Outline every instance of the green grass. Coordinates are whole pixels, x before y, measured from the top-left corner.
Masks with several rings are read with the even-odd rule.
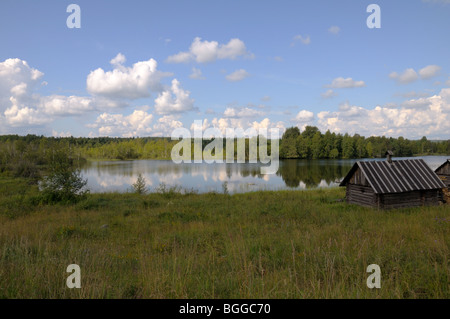
[[[0,298],[450,298],[449,279],[450,210],[448,206],[382,211],[354,206],[338,201],[344,197],[343,189],[299,191],[258,192],[232,195],[218,194],[151,194],[139,196],[134,194],[91,194],[84,200],[72,205],[38,205],[36,186],[29,186],[26,180],[0,177]],[[366,267],[371,264],[378,264],[382,270],[381,289],[368,289]],[[66,288],[67,266],[74,263],[81,267],[81,289]]]

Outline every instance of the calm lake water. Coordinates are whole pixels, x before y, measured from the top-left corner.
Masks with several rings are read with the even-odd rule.
[[[303,189],[330,187],[336,187],[341,179],[346,175],[356,159],[352,160],[281,160],[277,174],[269,175],[260,175],[261,164],[239,163],[227,164],[193,164],[176,164],[171,161],[147,160],[123,161],[99,161],[89,162],[81,169],[83,177],[88,179],[88,186],[91,192],[123,192],[132,191],[132,185],[136,180],[139,172],[145,177],[148,188],[152,192],[160,185],[173,186],[177,185],[185,189],[194,189],[201,193],[214,191],[223,193],[223,186],[226,182],[227,188],[230,193],[246,192],[260,190]],[[425,156],[416,158],[422,158],[433,170],[446,160],[449,156]],[[384,159],[369,159],[373,160],[386,160]]]

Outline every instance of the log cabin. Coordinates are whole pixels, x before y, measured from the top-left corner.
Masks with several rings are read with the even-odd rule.
[[[355,163],[340,185],[346,187],[346,200],[348,203],[377,208],[382,209],[388,209],[432,205],[439,205],[443,200],[443,189],[445,185],[436,174],[422,159],[402,160],[392,160],[392,152],[386,152],[387,160],[359,161]]]
[[[448,160],[445,162],[436,169],[435,172],[444,183],[448,189],[450,186],[450,159],[446,159]]]

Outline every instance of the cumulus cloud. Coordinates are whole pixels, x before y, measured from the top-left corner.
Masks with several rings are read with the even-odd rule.
[[[390,78],[395,80],[401,84],[406,84],[411,83],[419,79],[419,75],[421,79],[428,79],[437,76],[441,72],[441,67],[437,65],[429,65],[416,72],[413,68],[409,68],[402,72],[403,73],[391,72],[389,75]]]
[[[418,75],[414,69],[410,68],[407,69],[401,73],[393,72],[389,74],[389,77],[392,79],[396,80],[398,83],[405,84],[413,82],[417,80],[419,76]]]
[[[41,112],[39,112],[35,109],[28,107],[22,107],[18,106],[14,98],[12,98],[12,106],[6,109],[4,113],[5,119],[7,124],[12,127],[33,126],[39,126],[48,123],[53,120]]]
[[[193,41],[188,51],[179,52],[179,53],[168,57],[166,62],[171,63],[184,63],[192,61],[196,61],[198,63],[204,63],[213,62],[217,60],[229,59],[233,60],[239,57],[253,57],[253,54],[248,52],[244,42],[238,38],[234,38],[225,44],[220,44],[216,41],[211,41],[203,40],[199,37],[196,37]]]
[[[157,63],[153,58],[146,61],[137,62],[130,67],[126,67],[122,64],[125,62],[125,57],[120,53],[110,61],[114,68],[112,71],[104,71],[101,67],[89,73],[87,80],[87,89],[89,93],[110,98],[135,99],[149,97],[151,91],[161,91],[161,86],[160,80],[164,77],[172,75],[157,70]]]
[[[247,71],[243,69],[239,69],[226,76],[226,79],[231,82],[234,82],[241,81],[246,78],[250,76],[250,75]]]
[[[135,110],[132,114],[125,116],[122,114],[117,114],[103,113],[98,116],[95,123],[87,126],[93,128],[97,128],[100,136],[118,136],[127,137],[148,135],[152,132],[151,123],[153,119],[153,115],[141,110]]]
[[[248,107],[240,108],[232,107],[228,107],[224,112],[223,116],[225,117],[223,118],[244,118],[255,117],[264,116],[265,112],[253,109]]]
[[[340,31],[341,30],[340,27],[336,26],[332,26],[328,29],[328,33],[329,32],[333,34],[338,34]]]
[[[351,88],[364,87],[366,86],[364,81],[354,81],[351,77],[347,78],[339,77],[333,80],[331,84],[325,85],[325,87],[330,88]]]
[[[87,97],[69,96],[69,97],[57,95],[43,96],[35,92],[41,79],[44,74],[40,71],[29,66],[27,62],[19,59],[8,59],[0,63],[0,114],[2,125],[14,127],[39,126],[52,122],[57,116],[81,114],[86,112],[91,111],[95,108],[95,104],[91,98]]]
[[[38,70],[30,67],[26,61],[17,58],[15,59],[7,59],[0,63],[0,111],[3,111],[12,104],[10,102],[10,97],[14,96],[17,99],[22,99],[31,94],[32,90],[39,84],[40,80],[44,74]]]
[[[352,134],[357,133],[362,135],[393,136],[393,137],[402,136],[410,138],[419,138],[425,135],[430,138],[448,138],[448,133],[450,130],[450,88],[445,88],[437,95],[421,99],[406,101],[398,107],[393,107],[377,106],[372,109],[346,104],[340,106],[339,110],[335,112],[325,111],[317,114],[319,128],[324,131],[328,130],[343,133],[347,132]]]
[[[255,120],[251,120],[243,118],[213,118],[210,125],[212,127],[218,128],[222,133],[225,136],[227,132],[227,129],[241,129],[245,131],[251,128],[255,129],[258,135],[259,130],[267,129],[268,130],[272,128],[278,128],[280,131],[280,136],[285,129],[285,125],[283,121],[273,122],[268,118],[265,118],[259,121]],[[260,132],[261,133],[265,132]]]
[[[122,53],[118,53],[116,57],[111,60],[110,63],[111,64],[114,66],[116,66],[120,67],[126,62],[126,58]]]
[[[425,97],[431,96],[429,95],[431,94],[424,92],[408,91],[410,92],[402,93],[398,93],[394,95],[396,96],[400,96],[404,98],[409,99]]]
[[[296,116],[295,119],[297,122],[304,123],[312,121],[314,118],[314,113],[310,111],[305,110],[301,110]]]
[[[429,65],[419,70],[419,75],[420,75],[422,79],[428,79],[436,76],[439,75],[441,68],[440,66],[436,65]]]
[[[52,130],[52,136],[55,137],[71,137],[72,135],[73,134],[69,131],[65,132],[61,131],[62,132],[57,132],[56,130]]]
[[[338,94],[331,89],[330,89],[325,92],[321,94],[321,97],[325,99],[327,99],[337,96]]]
[[[203,80],[206,78],[202,75],[202,71],[201,70],[194,67],[192,69],[192,73],[188,76],[192,79]]]
[[[303,36],[299,34],[300,35],[295,35],[291,44],[291,46],[293,46],[298,42],[300,42],[305,45],[309,45],[311,42],[310,36],[309,35],[305,36]]]
[[[182,89],[178,80],[174,79],[172,83],[171,87],[161,92],[155,100],[155,110],[157,114],[165,115],[175,113],[180,113],[195,110],[194,105],[194,100],[190,96],[190,92]]]
[[[152,136],[171,136],[171,134],[174,129],[183,127],[183,124],[178,120],[176,115],[167,115],[158,119],[157,123],[155,124],[153,128],[153,132]]]

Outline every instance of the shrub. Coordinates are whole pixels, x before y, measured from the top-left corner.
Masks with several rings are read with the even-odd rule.
[[[62,150],[57,150],[52,153],[52,158],[50,162],[49,173],[46,177],[43,178],[40,184],[41,194],[43,202],[47,203],[64,202],[75,202],[84,197],[89,191],[85,188],[87,181],[82,178],[80,170],[74,167],[72,159]]]
[[[146,185],[146,181],[144,177],[143,177],[141,173],[139,173],[137,180],[132,186],[133,186],[135,193],[140,194],[145,194],[147,191]]]

